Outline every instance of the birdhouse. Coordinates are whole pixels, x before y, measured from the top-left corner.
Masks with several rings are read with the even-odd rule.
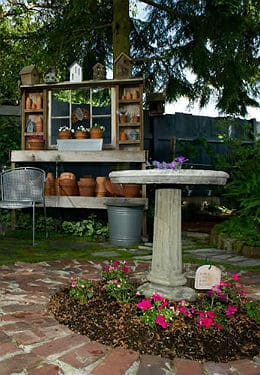
[[[20,71],[21,81],[22,85],[33,85],[39,83],[39,73],[36,66],[34,65],[30,65],[25,67]]]
[[[96,80],[105,80],[106,78],[106,71],[105,66],[100,63],[96,63],[93,67],[93,79]]]
[[[147,99],[149,106],[149,116],[158,116],[163,115],[165,108],[165,94],[163,93],[152,93],[147,95]]]
[[[132,61],[129,56],[128,57],[125,53],[121,53],[115,60],[114,62],[115,72],[115,78],[119,79],[130,78],[131,74],[131,61]]]
[[[76,62],[75,62],[69,67],[70,73],[70,81],[73,82],[81,82],[82,80],[82,75],[83,77],[82,71],[82,67]]]
[[[56,71],[53,69],[52,69],[46,73],[45,78],[45,83],[55,83],[56,81]]]

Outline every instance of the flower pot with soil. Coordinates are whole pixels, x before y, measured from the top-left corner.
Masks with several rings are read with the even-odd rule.
[[[106,129],[102,126],[98,124],[94,124],[90,129],[90,138],[92,139],[96,139],[103,138],[103,134],[105,130]]]

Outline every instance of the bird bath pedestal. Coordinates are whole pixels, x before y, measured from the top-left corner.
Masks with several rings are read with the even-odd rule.
[[[185,286],[186,280],[182,272],[181,224],[181,189],[176,187],[176,185],[208,184],[213,185],[224,185],[229,177],[227,173],[220,171],[182,169],[178,170],[162,169],[149,169],[147,170],[130,170],[111,172],[109,176],[114,184],[115,183],[156,184],[155,203],[154,231],[153,242],[153,252],[151,270],[148,276],[148,282],[140,287],[146,296],[150,296],[155,292],[167,298],[179,301],[183,299],[188,301],[192,301],[196,299],[196,292],[191,288]],[[163,185],[172,186],[169,188]]]

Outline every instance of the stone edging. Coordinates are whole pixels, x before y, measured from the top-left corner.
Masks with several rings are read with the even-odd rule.
[[[232,252],[251,258],[260,258],[260,247],[249,246],[243,241],[235,239],[229,238],[225,238],[220,235],[216,234],[213,229],[210,235],[210,243],[218,248],[226,250],[228,252]]]

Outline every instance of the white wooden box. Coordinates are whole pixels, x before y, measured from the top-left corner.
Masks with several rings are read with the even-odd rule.
[[[102,150],[103,142],[103,138],[99,138],[101,139],[58,139],[57,142],[58,150],[61,151],[100,151]]]

